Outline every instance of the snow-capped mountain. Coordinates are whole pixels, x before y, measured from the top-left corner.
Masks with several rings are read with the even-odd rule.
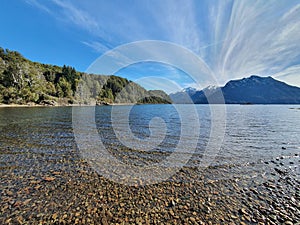
[[[237,104],[300,104],[300,87],[291,86],[283,82],[277,80],[271,77],[260,77],[256,75],[249,76],[251,77],[230,81],[223,87],[209,86],[203,89],[198,91],[193,88],[188,88],[184,91],[178,92],[170,95],[170,97],[174,103],[188,104],[189,103],[203,104],[207,104],[209,98],[209,103],[216,103]]]

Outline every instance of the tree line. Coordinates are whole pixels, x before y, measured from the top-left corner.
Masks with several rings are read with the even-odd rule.
[[[109,103],[170,103],[171,101],[168,95],[161,91],[148,91],[137,84],[124,78],[116,76],[96,75],[83,73],[76,71],[74,67],[64,65],[62,67],[34,62],[25,58],[18,52],[0,48],[0,103],[5,104],[25,104],[29,103],[42,104],[51,101],[60,104],[71,104],[76,103],[80,104]]]

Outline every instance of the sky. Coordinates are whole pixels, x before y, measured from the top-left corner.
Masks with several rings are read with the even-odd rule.
[[[164,61],[146,60],[134,63],[118,70],[115,74],[137,82],[148,89],[162,89],[169,93],[174,92],[186,87],[194,87],[201,89],[208,85],[223,85],[229,80],[247,77],[253,74],[264,76],[271,76],[292,85],[300,86],[300,2],[296,0],[186,0],[102,0],[2,0],[0,4],[0,47],[18,51],[29,60],[50,64],[74,66],[78,71],[90,71],[91,66],[98,59],[117,48],[130,43],[152,40],[174,44],[184,52],[188,50],[192,54],[198,57],[200,67],[192,74],[176,64],[169,64]],[[147,51],[151,52],[151,59],[158,59],[169,54],[167,58],[173,61],[189,61],[192,57],[164,48],[157,48],[149,49],[149,45],[141,45],[135,49],[135,55]],[[94,73],[103,74],[104,70],[99,65]]]

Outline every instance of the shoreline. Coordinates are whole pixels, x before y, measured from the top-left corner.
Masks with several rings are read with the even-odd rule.
[[[140,105],[151,105],[149,104],[129,103],[112,103],[110,104],[103,104],[99,105],[95,104],[64,104],[50,105],[32,104],[22,104],[24,105],[16,104],[0,104],[0,108],[16,108],[21,107],[19,108],[34,107],[86,107],[103,106],[123,106]],[[164,104],[162,103],[156,103],[158,104],[153,104],[155,105]]]
[[[38,107],[83,107],[102,106],[122,106],[141,105],[150,105],[152,104],[128,103],[113,103],[111,104],[104,104],[100,105],[92,104],[65,104],[51,105],[31,104],[22,104],[24,105],[16,104],[0,104],[0,108],[15,108]],[[225,105],[223,106],[232,105],[241,105],[239,104],[191,104],[183,104],[171,103],[171,105]],[[276,105],[283,106],[291,106],[300,105],[300,104],[266,104],[272,106]],[[292,107],[288,109],[299,110],[300,108],[296,107]],[[165,105],[164,103],[157,103],[153,105],[158,105],[162,104]],[[255,106],[255,104],[251,105],[250,106]],[[256,104],[256,105],[260,105],[261,104]],[[242,105],[240,106],[245,106],[243,105]]]
[[[14,108],[23,107],[46,107],[48,106],[40,105],[26,105],[12,104],[0,104],[0,108],[12,108],[16,107]]]

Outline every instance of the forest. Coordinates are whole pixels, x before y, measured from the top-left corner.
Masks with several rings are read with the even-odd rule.
[[[112,75],[98,75],[85,73],[76,71],[74,67],[64,65],[63,67],[33,62],[25,58],[18,52],[0,48],[0,104],[18,104],[22,105],[27,104],[56,105],[64,105],[81,104],[94,105],[122,103],[149,104],[168,104],[172,101],[165,92],[158,90],[154,90],[148,91],[136,83],[120,77]]]

